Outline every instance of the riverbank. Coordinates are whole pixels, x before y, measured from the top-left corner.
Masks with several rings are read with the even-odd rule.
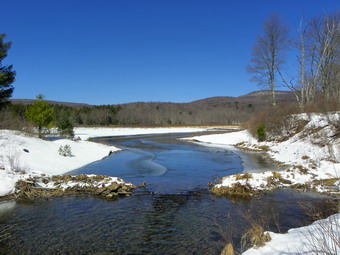
[[[20,180],[25,180],[30,178],[49,177],[57,175],[61,175],[86,165],[102,159],[116,152],[120,151],[120,149],[112,146],[86,141],[90,137],[152,134],[188,132],[195,132],[206,131],[208,128],[194,128],[189,128],[75,128],[75,136],[82,138],[79,140],[61,139],[53,141],[43,140],[23,132],[8,130],[0,130],[0,197],[12,194],[16,191],[16,183]],[[62,156],[59,152],[59,148],[64,148],[69,145],[70,151],[69,156]]]
[[[265,154],[275,162],[287,166],[284,171],[269,171],[262,173],[246,173],[224,177],[221,182],[215,185],[211,190],[218,195],[235,195],[248,196],[282,187],[296,188],[303,191],[308,190],[340,196],[340,154],[339,113],[335,112],[327,115],[319,114],[308,115],[304,114],[294,116],[294,120],[302,120],[305,125],[287,137],[278,137],[272,141],[260,142],[256,139],[246,130],[224,134],[190,137],[191,140],[208,146],[227,147],[232,146],[242,150],[258,151]],[[262,247],[254,247],[248,250],[243,254],[300,254],[304,253],[313,254],[338,254],[340,250],[339,244],[340,234],[340,212],[326,219],[317,221],[308,226],[290,230],[285,234],[280,234],[269,232],[270,240]]]
[[[235,175],[224,177],[221,183],[215,185],[213,191],[219,194],[224,194],[233,193],[233,191],[242,186],[251,191],[249,194],[270,190],[281,187],[291,187],[303,190],[307,189],[323,193],[338,195],[340,194],[340,138],[337,127],[327,120],[337,118],[340,113],[334,113],[330,115],[313,114],[309,116],[302,114],[295,117],[305,121],[305,126],[288,138],[283,140],[279,136],[276,140],[260,142],[256,139],[246,130],[231,133],[191,137],[191,140],[202,143],[209,146],[233,146],[239,149],[244,150],[256,151],[264,153],[273,161],[287,167],[282,171],[269,171],[261,173],[256,173]],[[246,189],[244,194],[247,194]]]
[[[217,129],[237,129],[239,126],[201,126],[197,127],[126,127],[128,128],[122,127],[115,128],[109,127],[78,127],[74,128],[75,133],[75,137],[79,138],[82,140],[86,140],[89,138],[97,137],[118,136],[136,135],[153,134],[177,133],[194,132],[199,132]]]
[[[84,141],[75,141],[67,139],[62,139],[54,141],[48,141],[37,138],[22,132],[7,130],[0,130],[0,196],[8,195],[15,192],[15,185],[17,181],[42,176],[60,175],[95,161],[97,161],[111,154],[120,150],[114,146],[110,146]],[[59,148],[64,148],[69,145],[70,151],[68,156],[59,155]]]

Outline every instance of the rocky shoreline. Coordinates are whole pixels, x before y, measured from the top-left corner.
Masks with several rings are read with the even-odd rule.
[[[17,181],[14,193],[8,196],[3,197],[3,199],[9,198],[13,198],[21,200],[32,200],[42,198],[56,197],[81,194],[89,194],[104,198],[112,199],[131,196],[133,192],[137,187],[131,183],[128,183],[119,178],[102,175],[88,175],[82,174],[75,176],[68,175],[50,176],[37,176]]]
[[[219,196],[248,197],[268,192],[280,188],[289,188],[304,192],[305,191],[312,191],[317,193],[330,195],[338,197],[340,196],[340,179],[330,176],[327,178],[318,176],[307,168],[300,165],[288,166],[272,158],[269,153],[270,149],[268,146],[249,146],[249,144],[243,142],[235,145],[235,148],[246,151],[254,151],[263,153],[272,163],[287,167],[284,171],[271,171],[260,173],[247,173],[233,175],[224,177],[221,182],[217,183],[211,188],[210,192],[215,195]],[[316,165],[311,167],[316,168]]]

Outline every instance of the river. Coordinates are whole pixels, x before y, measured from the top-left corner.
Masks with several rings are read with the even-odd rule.
[[[227,242],[232,241],[240,251],[240,237],[250,225],[244,216],[249,215],[266,219],[270,230],[285,232],[290,228],[305,225],[310,221],[301,206],[301,202],[313,204],[322,204],[328,197],[309,193],[301,193],[290,190],[279,190],[249,199],[234,199],[214,196],[209,193],[208,182],[214,182],[224,176],[242,172],[246,163],[254,169],[263,171],[276,168],[268,162],[259,153],[250,153],[242,156],[227,148],[207,147],[178,139],[192,134],[166,134],[164,135],[143,135],[124,137],[111,137],[99,138],[94,141],[115,145],[125,150],[105,159],[75,170],[71,174],[101,174],[120,177],[137,185],[147,183],[146,189],[139,189],[130,197],[114,200],[85,195],[57,198],[28,202],[6,201],[0,202],[0,254],[212,254],[219,254]]]

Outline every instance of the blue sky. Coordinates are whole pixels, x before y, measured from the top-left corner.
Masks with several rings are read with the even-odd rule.
[[[1,12],[1,26],[0,33],[7,33],[7,41],[12,41],[13,45],[4,63],[13,65],[17,73],[13,98],[31,99],[41,92],[50,100],[96,104],[116,104],[140,101],[187,102],[214,96],[239,96],[259,89],[256,84],[249,81],[251,77],[246,71],[257,36],[261,34],[263,22],[273,13],[278,13],[294,32],[302,16],[308,18],[339,10],[340,0],[242,0],[117,0],[91,0],[0,0]]]

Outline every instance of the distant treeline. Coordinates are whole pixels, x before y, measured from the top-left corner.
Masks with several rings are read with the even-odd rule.
[[[119,106],[101,105],[103,106],[94,106],[74,107],[65,105],[53,104],[54,112],[54,123],[58,123],[62,119],[66,117],[75,125],[89,125],[87,126],[96,125],[117,125],[118,123],[117,119],[115,118],[120,108]],[[30,104],[10,104],[5,111],[13,116],[26,121],[26,116],[25,114]]]
[[[189,103],[160,103],[154,102],[146,103],[142,102],[118,105],[104,105],[98,106],[70,104],[69,105],[56,102],[49,102],[54,108],[54,122],[56,125],[66,118],[75,126],[112,126],[110,125],[131,126],[135,125],[146,126],[191,125],[211,125],[240,124],[250,119],[254,112],[269,106],[270,98],[267,91],[261,91],[238,97],[220,97],[210,98]],[[33,101],[24,103],[13,100],[11,105],[2,110],[0,117],[1,128],[16,128],[27,125],[26,112]],[[290,102],[294,101],[293,93],[283,92],[278,94],[278,102]]]

